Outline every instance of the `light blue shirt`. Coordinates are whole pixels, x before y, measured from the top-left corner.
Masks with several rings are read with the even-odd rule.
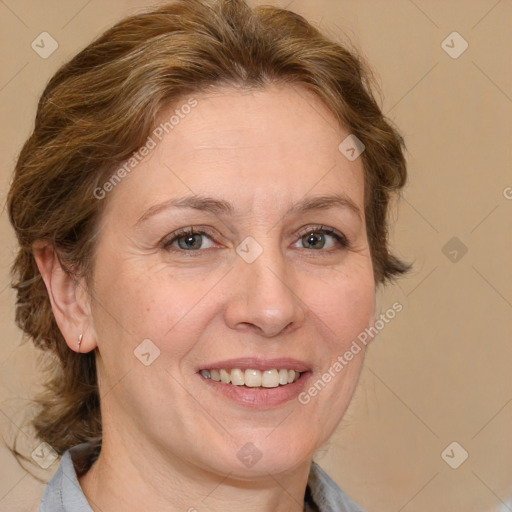
[[[80,486],[77,475],[84,474],[99,456],[100,445],[96,443],[83,443],[64,452],[57,471],[45,488],[40,507],[39,512],[93,512]],[[337,485],[314,461],[311,466],[306,493],[306,498],[304,510],[311,510],[317,512],[365,512],[346,495]]]

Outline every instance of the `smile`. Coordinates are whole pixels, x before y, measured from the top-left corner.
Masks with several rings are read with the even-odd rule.
[[[244,386],[250,388],[274,388],[287,385],[297,381],[302,373],[292,369],[270,369],[262,371],[257,369],[253,369],[249,368],[244,370],[239,368],[234,368],[230,370],[224,369],[203,369],[200,373],[206,379],[210,379],[217,382],[222,382],[226,384],[231,384],[235,386]]]

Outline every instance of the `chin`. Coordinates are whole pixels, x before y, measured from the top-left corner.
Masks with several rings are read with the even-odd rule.
[[[295,470],[301,465],[309,462],[313,454],[319,447],[321,443],[313,443],[311,436],[307,436],[299,431],[293,436],[288,435],[285,431],[278,435],[279,426],[271,434],[266,431],[262,433],[255,432],[253,436],[246,436],[237,439],[232,448],[225,454],[223,467],[221,473],[230,473],[240,479],[253,480],[260,477],[267,479],[271,475],[283,474]]]

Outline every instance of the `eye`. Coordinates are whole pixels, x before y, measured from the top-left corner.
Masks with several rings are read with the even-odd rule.
[[[344,235],[338,232],[333,229],[322,226],[314,226],[304,229],[299,235],[298,244],[302,244],[302,249],[312,249],[316,251],[327,252],[344,249],[350,247],[350,243]],[[189,253],[198,252],[202,249],[207,249],[213,247],[213,241],[211,236],[205,231],[189,227],[180,230],[172,234],[170,238],[166,240],[162,243],[162,248],[166,250],[180,252],[184,251]],[[205,245],[205,238],[211,242]]]
[[[302,238],[297,242],[302,244],[303,248],[316,250],[331,249],[337,245],[340,249],[349,248],[349,243],[346,237],[342,234],[332,229],[321,226],[314,227],[310,227],[303,231],[299,236]]]
[[[201,249],[210,248],[204,246],[204,236],[211,240],[211,238],[205,231],[197,230],[193,228],[185,228],[173,234],[171,239],[164,241],[163,246],[164,249],[169,249],[171,245],[179,250],[190,251],[194,251]]]

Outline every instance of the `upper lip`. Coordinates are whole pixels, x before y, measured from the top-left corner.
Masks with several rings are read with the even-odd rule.
[[[240,358],[218,361],[205,364],[198,368],[198,371],[214,369],[256,369],[261,371],[275,369],[290,369],[301,372],[309,371],[311,369],[309,365],[302,361],[291,358],[276,358],[268,359],[260,357],[243,357]]]

